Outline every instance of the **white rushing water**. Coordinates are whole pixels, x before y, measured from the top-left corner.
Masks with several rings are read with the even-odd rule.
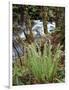
[[[44,35],[44,31],[43,22],[39,20],[34,20],[33,22],[34,24],[32,28],[32,31],[35,37],[38,36]]]
[[[47,27],[48,32],[50,33],[55,30],[56,26],[55,22],[48,22]]]
[[[33,20],[33,24],[32,29],[33,34],[36,38],[36,36],[40,36],[44,35],[44,29],[43,22],[39,20]],[[50,33],[55,30],[56,26],[55,22],[50,23],[52,22],[48,22],[47,27],[48,33]],[[25,34],[24,36],[24,32],[22,32],[21,34],[20,32],[20,37],[24,39],[26,39]],[[24,25],[24,27],[25,27],[25,26]]]
[[[43,22],[39,20],[33,20],[33,22],[32,31],[35,38],[39,37],[44,35],[44,29]],[[50,23],[52,22],[48,22],[47,27],[48,33],[50,33],[55,30],[56,26],[55,22]],[[20,39],[21,37],[24,41],[26,38],[24,34],[23,29],[26,30],[25,23],[22,28],[21,26],[21,32],[19,28],[20,34],[19,32]],[[18,44],[17,47],[16,47],[19,53],[21,54],[23,52],[20,50],[20,46]],[[12,54],[13,57],[17,56],[17,53],[14,49],[13,52],[13,56]],[[26,31],[26,33],[27,33],[27,32]],[[15,37],[16,37],[16,36],[15,35]]]

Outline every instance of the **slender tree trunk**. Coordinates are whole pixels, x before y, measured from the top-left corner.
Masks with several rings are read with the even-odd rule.
[[[21,24],[21,27],[25,23],[25,26],[26,26],[26,31],[24,31],[24,32],[26,39],[27,42],[31,43],[35,39],[33,38],[33,33],[32,33],[32,25],[31,25],[31,20],[30,20],[30,17],[28,13],[28,6],[22,6],[20,7],[20,24]],[[26,33],[25,33],[26,32]]]
[[[41,10],[43,22],[44,28],[44,33],[47,34],[48,33],[47,29],[48,17],[47,8],[46,7],[42,7],[42,10]]]
[[[34,40],[32,31],[32,27],[30,17],[28,13],[28,8],[26,8],[25,13],[25,17],[24,15],[25,19],[26,29],[28,33],[27,38],[26,36],[28,43],[32,43]]]

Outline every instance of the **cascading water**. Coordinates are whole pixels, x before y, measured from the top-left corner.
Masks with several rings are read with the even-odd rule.
[[[35,39],[40,37],[44,35],[44,31],[43,22],[39,20],[33,20],[33,22],[32,31]],[[26,38],[24,32],[24,30],[26,30],[25,24],[21,27],[22,26],[18,26],[19,30],[19,33],[18,33],[21,39],[25,40]],[[55,22],[48,22],[47,27],[48,33],[50,33],[55,30],[56,26]],[[17,45],[16,46],[16,47],[20,55],[24,55],[21,53],[23,53],[21,48],[19,44]],[[13,55],[12,53],[13,58],[16,58],[17,56],[17,52],[13,47]],[[17,38],[16,37],[15,34],[13,37]],[[27,33],[27,32],[26,31],[26,33]]]

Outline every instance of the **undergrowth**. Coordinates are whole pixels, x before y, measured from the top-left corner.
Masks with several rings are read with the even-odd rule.
[[[57,76],[58,66],[60,62],[61,56],[61,47],[59,43],[54,50],[54,53],[52,53],[52,47],[51,43],[46,44],[44,46],[44,50],[42,55],[41,51],[39,46],[38,48],[38,52],[37,53],[36,45],[35,44],[29,45],[28,50],[28,57],[27,61],[29,62],[27,62],[29,70],[33,73],[33,75],[41,82],[45,82],[43,83],[47,82],[45,83],[50,82],[54,82],[54,78],[58,77]]]

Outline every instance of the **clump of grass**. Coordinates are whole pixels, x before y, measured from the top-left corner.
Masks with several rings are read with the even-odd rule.
[[[27,49],[28,51],[28,57],[27,61],[29,70],[30,70],[35,77],[37,79],[39,79],[37,80],[43,83],[44,82],[45,83],[54,82],[55,77],[57,77],[58,64],[59,64],[61,56],[61,47],[59,43],[56,47],[55,49],[54,47],[54,53],[52,53],[52,47],[51,43],[47,43],[49,44],[44,44],[43,56],[41,53],[40,47],[38,47],[38,51],[37,53],[36,45],[35,44],[29,45]]]

